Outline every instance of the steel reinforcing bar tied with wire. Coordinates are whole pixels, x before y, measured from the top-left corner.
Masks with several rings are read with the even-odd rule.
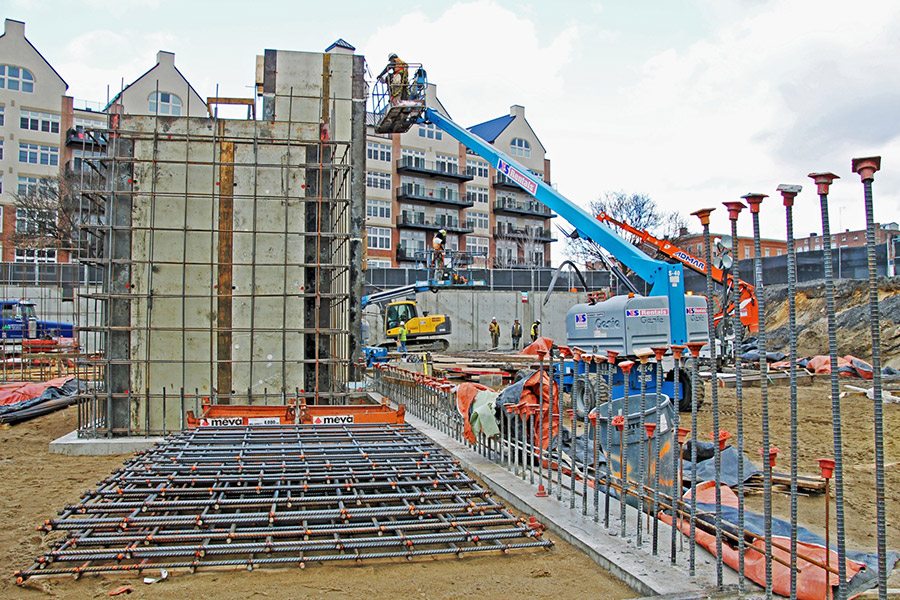
[[[384,559],[413,559],[418,556],[447,555],[553,547],[551,541],[542,538],[542,527],[510,513],[460,468],[459,463],[409,425],[370,425],[201,428],[174,435],[132,459],[97,487],[39,527],[44,532],[63,530],[69,532],[29,568],[16,574],[20,583],[33,576],[141,571],[150,568],[195,570],[211,567],[301,566],[318,562]]]

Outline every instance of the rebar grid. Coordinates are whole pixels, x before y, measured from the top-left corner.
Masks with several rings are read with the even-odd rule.
[[[515,549],[552,547],[552,542],[541,538],[541,529],[510,513],[460,468],[459,463],[409,425],[302,426],[202,428],[175,434],[153,448],[138,455],[40,528],[44,532],[65,530],[68,534],[17,576],[23,581],[33,576],[138,571],[151,568],[197,569],[206,567],[293,564],[302,567],[311,562],[346,561],[484,552],[508,552]]]

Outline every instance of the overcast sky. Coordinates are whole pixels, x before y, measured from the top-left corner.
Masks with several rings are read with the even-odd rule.
[[[174,51],[178,68],[204,96],[250,96],[257,56],[267,48],[321,52],[337,38],[344,38],[368,58],[370,72],[377,74],[392,50],[409,62],[423,62],[453,120],[467,127],[507,113],[511,104],[520,104],[552,160],[552,178],[564,195],[583,205],[608,190],[647,193],[667,209],[688,213],[701,207],[719,207],[713,217],[713,231],[725,232],[729,226],[722,203],[754,191],[775,195],[778,183],[803,184],[795,211],[797,236],[821,231],[818,200],[808,172],[831,171],[841,176],[830,196],[832,230],[865,227],[861,180],[849,170],[852,157],[882,155],[884,170],[877,174],[874,188],[876,221],[900,221],[900,4],[894,0],[791,0],[577,1],[479,0],[458,2],[372,1],[257,1],[83,0],[79,1],[7,0],[5,17],[26,21],[26,35],[68,82],[70,96],[105,102],[109,85],[114,93],[153,66],[158,49]],[[784,239],[784,209],[775,197],[763,205],[763,236]],[[740,222],[741,235],[752,232],[746,211]],[[691,216],[692,230],[699,230],[699,222]]]

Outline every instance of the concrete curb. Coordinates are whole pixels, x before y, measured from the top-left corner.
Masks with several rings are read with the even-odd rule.
[[[151,448],[156,442],[160,442],[165,438],[159,437],[141,437],[99,438],[92,439],[84,438],[78,438],[77,431],[73,431],[49,443],[49,449],[51,453],[79,456],[84,455],[97,455],[131,454],[135,452]]]
[[[514,475],[504,468],[483,457],[470,448],[428,425],[423,421],[407,413],[405,420],[453,455],[467,471],[481,479],[501,499],[517,510],[536,517],[552,533],[585,553],[600,566],[625,583],[639,594],[647,596],[662,596],[680,599],[708,598],[713,587],[703,587],[705,577],[692,578],[677,568],[673,568],[667,559],[636,548],[631,542],[609,534],[603,527],[593,522],[592,517],[584,517],[553,498],[535,498],[535,488]],[[630,522],[636,520],[636,514],[631,512]]]

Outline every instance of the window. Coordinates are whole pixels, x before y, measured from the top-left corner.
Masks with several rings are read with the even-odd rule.
[[[781,256],[782,254],[782,249],[778,248],[780,249],[777,249],[777,256]]]
[[[75,117],[73,121],[73,126],[76,127],[81,126],[87,131],[89,131],[101,129],[105,129],[107,125],[105,121],[96,120],[79,117]]]
[[[421,252],[425,250],[426,236],[425,231],[419,231],[406,229],[400,231],[400,245],[406,252],[408,256],[412,256],[416,252]]]
[[[383,250],[390,249],[391,241],[391,229],[379,227],[367,227],[367,237],[368,241],[367,245],[368,249],[377,250]]]
[[[2,206],[0,206],[0,231],[2,231]],[[0,172],[0,193],[2,193],[2,172]],[[0,156],[1,159],[3,157],[1,156]]]
[[[54,166],[58,166],[59,162],[59,149],[55,147],[24,143],[19,143],[19,162]]]
[[[3,141],[5,140],[0,139],[0,160],[4,159],[3,158]]]
[[[531,154],[530,142],[520,138],[514,138],[510,144],[510,151],[512,155],[526,158],[530,158]]]
[[[391,219],[391,202],[387,200],[367,199],[367,217],[387,219]]]
[[[467,160],[466,165],[467,175],[474,177],[489,177],[489,167],[487,163],[481,161],[471,160]]]
[[[0,105],[0,126],[4,126],[5,122],[5,107],[4,105]]]
[[[16,248],[14,261],[18,263],[53,263],[57,262],[56,253],[56,249],[28,248]]]
[[[471,236],[466,237],[466,251],[472,253],[482,253],[486,255],[489,251],[489,240],[486,238]]]
[[[389,190],[391,187],[391,173],[383,173],[372,171],[367,171],[367,187],[377,189]]]
[[[0,65],[0,89],[4,88],[9,90],[26,92],[27,93],[33,93],[34,89],[34,77],[32,73],[26,69],[19,67],[8,65]]]
[[[42,194],[49,194],[51,190],[56,188],[56,183],[53,179],[45,178],[22,176],[18,176],[18,187],[17,191],[19,195]]]
[[[174,94],[166,92],[155,92],[149,96],[149,112],[155,114],[163,115],[180,116],[182,103],[180,98]]]
[[[501,265],[515,264],[516,262],[518,249],[515,241],[507,240],[497,240],[495,244],[496,250],[496,258]]]
[[[458,157],[440,154],[436,154],[436,170],[447,173],[458,173]]]
[[[48,133],[59,133],[60,127],[60,116],[55,114],[45,113],[26,110],[20,110],[20,127],[27,130],[47,132]]]
[[[16,233],[31,234],[42,234],[53,227],[57,218],[57,211],[53,210],[45,210],[21,208],[16,208]]]
[[[391,268],[391,261],[389,260],[367,259],[367,268]]]
[[[391,147],[387,145],[373,142],[367,142],[367,160],[386,161],[391,161]]]
[[[489,216],[487,212],[470,210],[466,212],[466,222],[467,228],[470,228],[478,230],[487,230],[489,227]]]
[[[764,255],[765,253],[765,257],[769,257],[770,255],[770,248],[765,248]]]
[[[489,195],[488,188],[479,186],[469,185],[466,188],[466,198],[468,202],[472,202],[476,204],[480,203],[487,204]]]
[[[419,133],[419,137],[421,137],[429,139],[442,140],[443,132],[433,124],[429,124],[425,125],[421,125],[418,127]]]
[[[96,152],[80,150],[73,150],[73,170],[78,171],[83,170],[89,172],[91,171],[89,164],[93,164],[95,168],[99,168],[99,159],[105,156],[105,154],[101,152]]]

